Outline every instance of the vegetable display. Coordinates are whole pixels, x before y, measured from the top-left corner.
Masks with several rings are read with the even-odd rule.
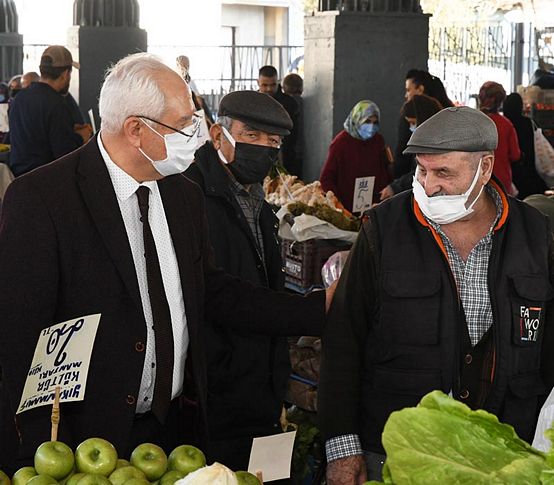
[[[433,391],[425,396],[416,408],[406,408],[391,414],[383,431],[382,440],[387,456],[383,471],[383,482],[366,482],[373,485],[380,483],[401,485],[406,484],[446,484],[497,485],[504,484],[525,485],[530,484],[545,485],[554,484],[554,452],[542,453],[518,437],[512,426],[499,422],[497,417],[483,410],[474,410],[439,391]],[[546,432],[551,441],[554,437],[553,429]]]

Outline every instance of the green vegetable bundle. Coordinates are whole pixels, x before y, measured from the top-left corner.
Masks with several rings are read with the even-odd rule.
[[[482,410],[473,411],[466,405],[451,398],[439,391],[433,391],[425,396],[416,408],[406,408],[391,414],[384,428],[382,439],[387,456],[383,471],[383,482],[368,482],[372,484],[382,483],[399,485],[410,484],[450,484],[493,485],[509,484],[520,485],[554,485],[554,452],[544,453],[535,449],[517,436],[512,426],[499,422],[496,416]],[[553,429],[546,432],[551,441],[554,437]]]
[[[347,217],[341,212],[331,208],[327,205],[317,203],[312,206],[297,201],[288,204],[287,208],[292,215],[296,217],[302,214],[312,215],[324,221],[328,222],[338,228],[343,230],[356,232],[359,231],[361,223],[360,219],[353,217]]]

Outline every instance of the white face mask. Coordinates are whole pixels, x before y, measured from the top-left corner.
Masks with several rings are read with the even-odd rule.
[[[420,183],[417,178],[419,167],[416,170],[412,184],[414,197],[424,215],[431,220],[440,225],[450,224],[467,216],[473,212],[473,207],[479,198],[484,188],[484,184],[474,200],[466,209],[466,204],[470,195],[477,183],[480,173],[481,163],[482,159],[480,159],[474,178],[470,186],[466,192],[460,195],[453,195],[427,196],[423,187]]]
[[[196,134],[199,125],[198,121],[186,129],[191,130],[190,137],[185,136],[179,132],[162,135],[159,133],[144,120],[140,118],[143,123],[164,140],[167,157],[162,160],[154,160],[147,155],[140,147],[139,150],[152,164],[156,171],[162,175],[167,176],[184,172],[194,161],[194,155],[199,145],[198,141],[199,139]]]

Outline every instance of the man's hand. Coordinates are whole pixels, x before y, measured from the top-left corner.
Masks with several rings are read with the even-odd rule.
[[[326,476],[328,485],[362,485],[367,479],[366,467],[363,455],[354,455],[347,457],[331,461],[327,466]]]
[[[394,192],[390,186],[391,185],[387,185],[380,193],[380,201],[382,201],[391,197],[394,196]]]
[[[335,290],[339,280],[337,279],[332,283],[330,287],[325,290],[326,294],[326,297],[325,306],[326,314],[328,312],[334,295]]]

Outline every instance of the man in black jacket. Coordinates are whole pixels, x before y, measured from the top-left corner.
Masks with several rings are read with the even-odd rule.
[[[554,254],[553,239],[547,219],[537,211],[510,197],[491,175],[498,136],[495,127],[488,117],[468,107],[444,109],[419,126],[409,140],[406,152],[416,154],[417,168],[412,191],[404,191],[370,211],[341,277],[324,334],[319,401],[320,421],[326,440],[328,485],[361,483],[366,476],[379,477],[384,456],[380,433],[391,411],[416,405],[427,392],[439,389],[474,408],[482,408],[497,415],[500,420],[513,426],[520,437],[531,442],[540,406],[554,383],[554,320],[553,296]]]
[[[298,153],[297,146],[297,141],[299,134],[299,118],[300,108],[296,100],[291,96],[284,93],[278,79],[278,73],[274,66],[268,65],[260,68],[259,73],[258,81],[259,92],[266,94],[272,97],[282,105],[290,117],[292,124],[288,134],[284,136],[281,148],[282,160],[284,166],[288,172],[301,178],[302,176],[302,166],[301,153]]]
[[[184,175],[200,185],[205,195],[210,237],[214,250],[216,263],[229,273],[255,285],[279,290],[283,288],[284,278],[277,232],[278,222],[270,207],[265,201],[261,183],[276,159],[282,137],[288,134],[292,126],[289,116],[280,104],[270,97],[254,91],[230,92],[220,103],[217,122],[210,130],[212,140],[196,152],[195,162]],[[210,337],[207,341],[208,387],[208,417],[212,448],[211,457],[235,469],[247,469],[253,437],[274,434],[279,431],[279,420],[290,368],[287,344],[283,337],[254,336],[217,326],[209,322]]]

